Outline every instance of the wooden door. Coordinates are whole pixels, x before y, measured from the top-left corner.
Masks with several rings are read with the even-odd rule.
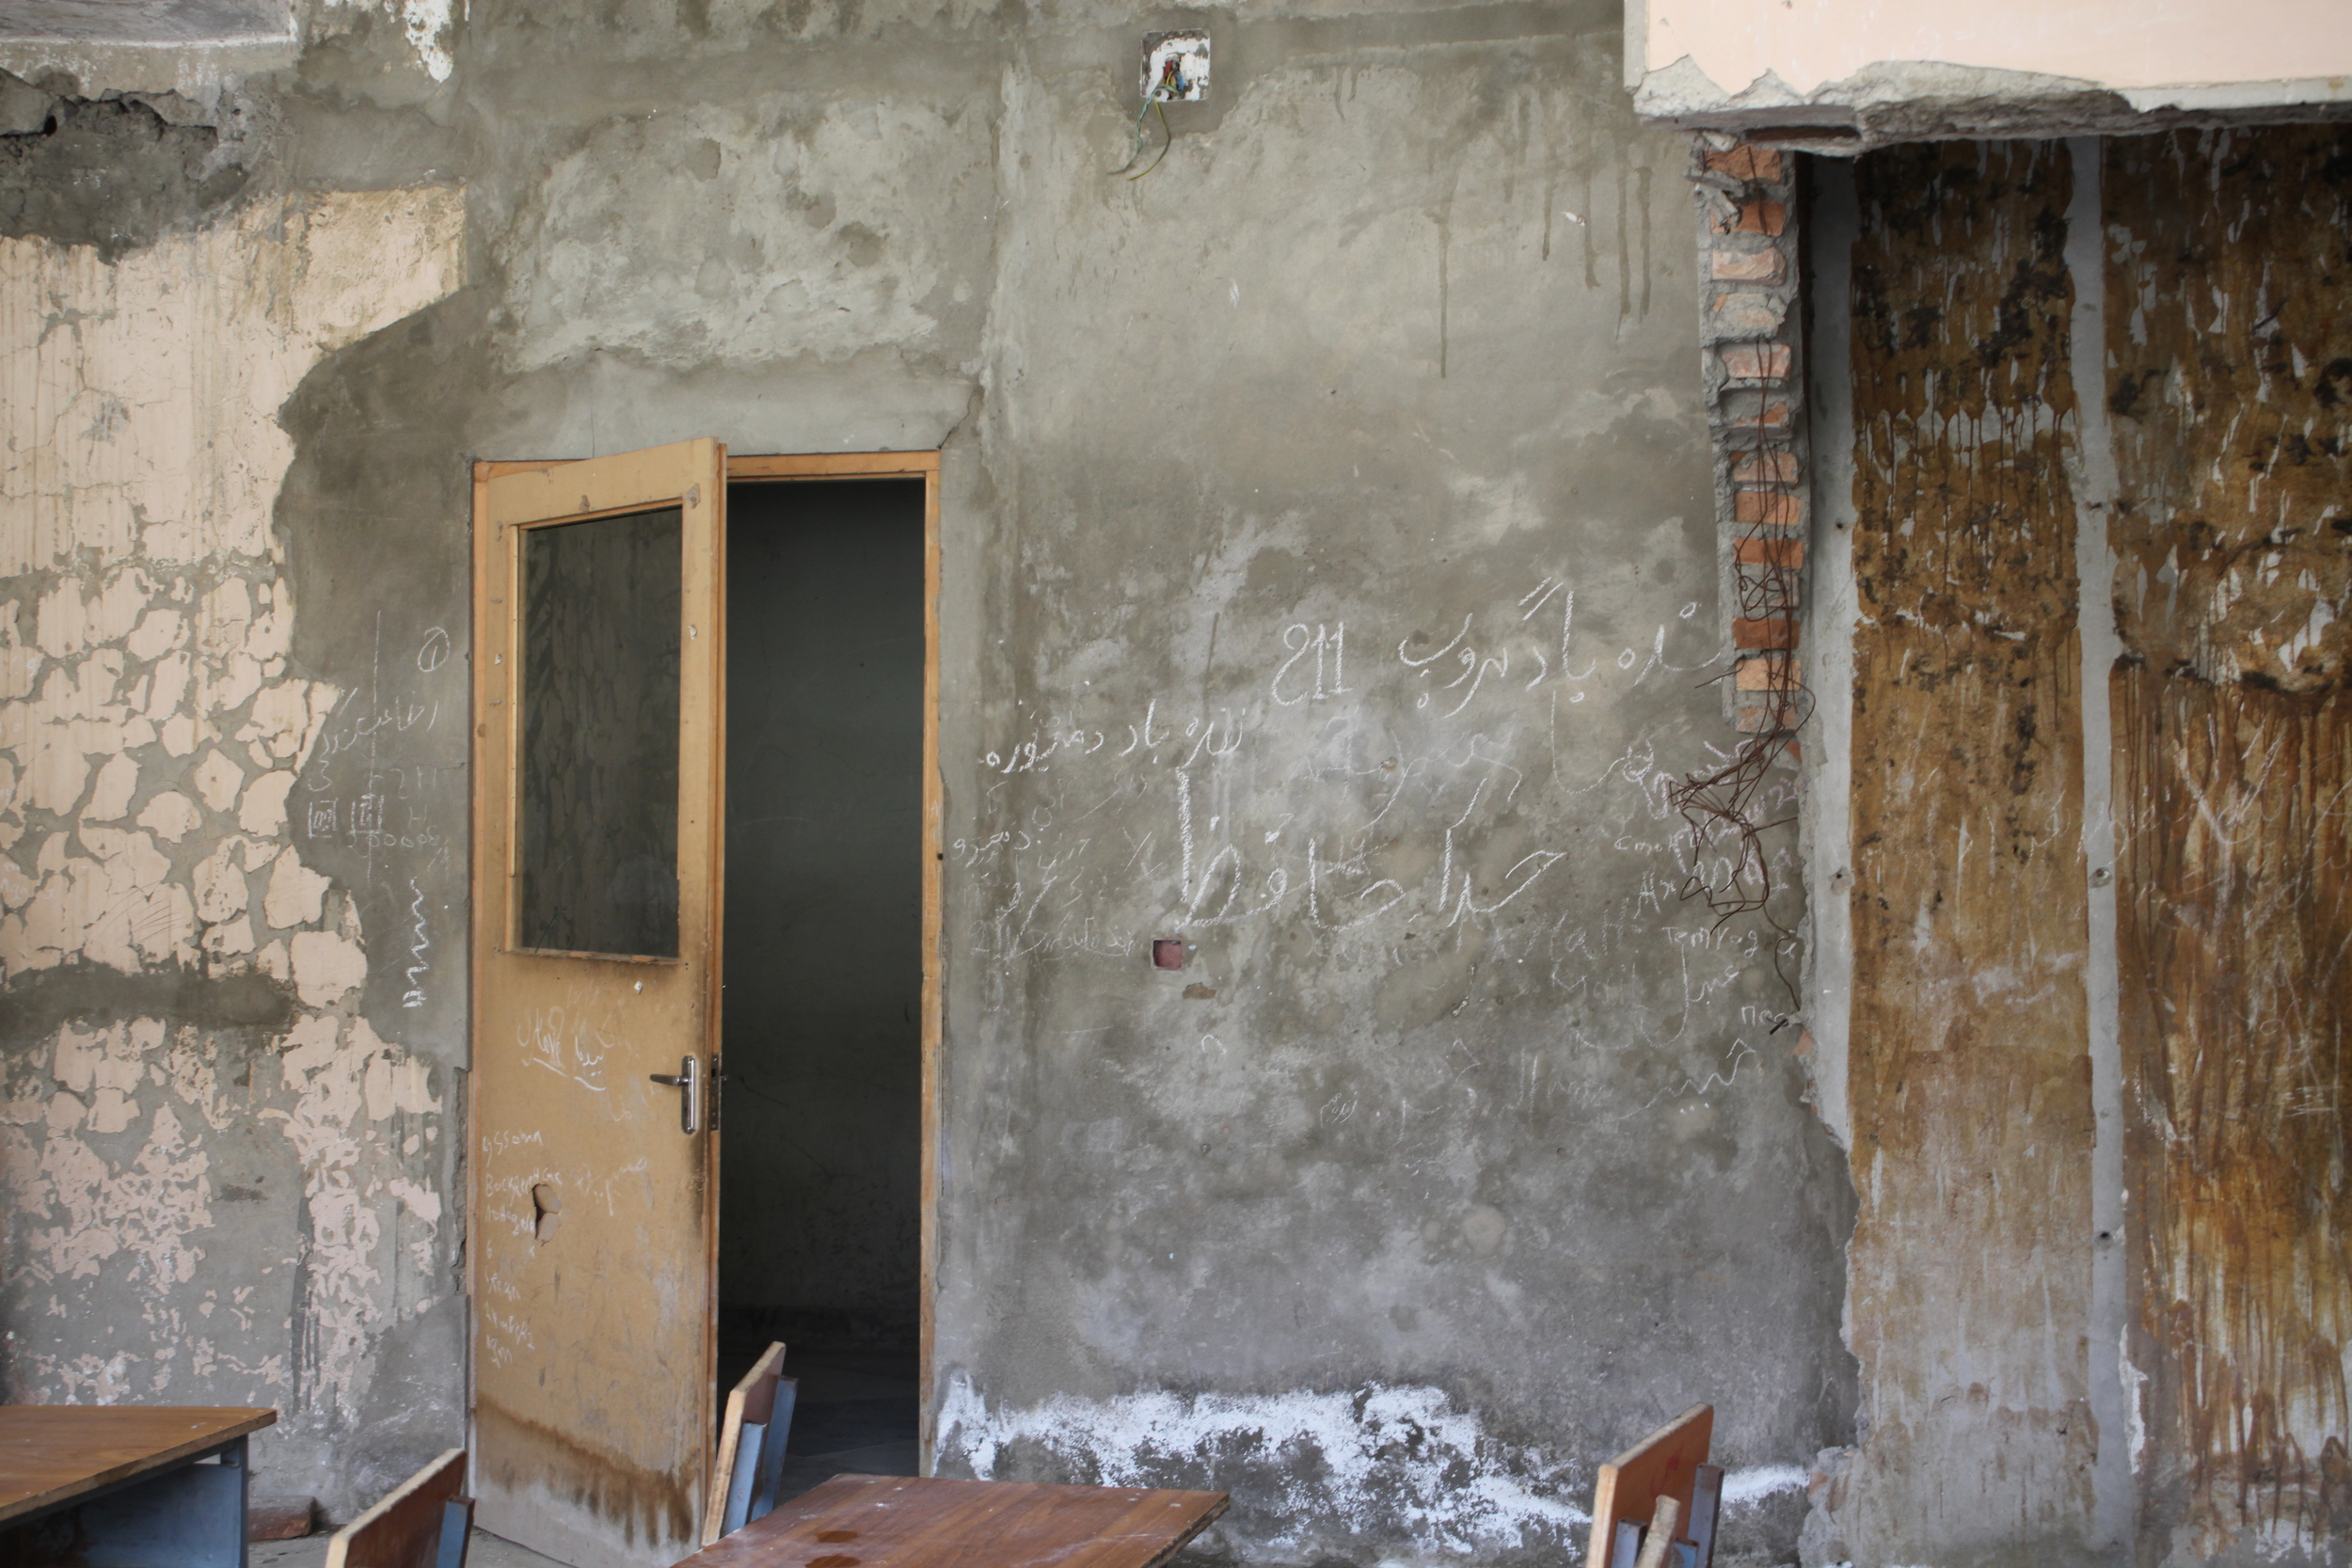
[[[481,1527],[580,1568],[660,1568],[694,1550],[714,1430],[716,1150],[708,1112],[716,1019],[724,449],[699,440],[619,456],[551,465],[476,466],[475,753],[471,1263],[475,1482]]]

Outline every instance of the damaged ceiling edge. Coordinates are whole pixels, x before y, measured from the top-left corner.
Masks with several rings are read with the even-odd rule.
[[[85,0],[12,0],[0,13],[0,70],[57,95],[89,97],[171,93],[210,107],[225,87],[243,78],[294,68],[301,58],[306,28],[314,34],[329,13],[381,11],[405,40],[419,65],[436,83],[446,81],[453,68],[446,37],[453,21],[453,0],[318,0],[298,8],[292,0],[117,0],[99,6]]]
[[[300,41],[292,35],[188,41],[104,41],[0,36],[0,70],[57,96],[97,99],[111,97],[176,98],[202,108],[201,119],[208,123],[225,87],[240,79],[293,67],[300,57]],[[188,122],[187,115],[167,114],[174,122]]]
[[[1642,8],[1629,6],[1628,83],[1637,114],[1652,123],[1692,130],[1729,132],[1796,150],[1846,156],[1898,142],[1961,138],[2147,134],[2174,129],[2352,119],[2352,76],[2114,87],[2092,80],[2007,69],[1916,60],[1883,61],[1803,92],[1770,70],[1736,92],[1718,85],[1688,54],[1659,69],[1643,71],[1634,33]]]

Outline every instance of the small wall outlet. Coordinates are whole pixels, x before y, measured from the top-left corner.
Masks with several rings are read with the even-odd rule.
[[[1141,87],[1145,102],[1200,102],[1207,97],[1210,79],[1210,38],[1204,30],[1147,34]]]

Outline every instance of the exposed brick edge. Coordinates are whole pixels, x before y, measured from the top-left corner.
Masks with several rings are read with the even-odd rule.
[[[1785,152],[1707,133],[1694,139],[1691,176],[1698,198],[1704,386],[1712,446],[1724,621],[1733,677],[1723,683],[1727,712],[1740,729],[1758,737],[1785,737],[1804,718],[1797,658],[1809,503],[1805,483],[1809,456],[1803,403],[1802,318],[1793,159]]]

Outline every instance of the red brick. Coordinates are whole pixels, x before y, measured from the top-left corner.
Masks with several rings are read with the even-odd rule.
[[[1798,627],[1794,621],[1785,618],[1741,618],[1733,620],[1734,646],[1745,649],[1793,649],[1798,643]]]
[[[1805,549],[1804,539],[1792,537],[1746,536],[1738,540],[1735,546],[1735,559],[1742,564],[1795,570],[1803,567]]]
[[[309,1535],[314,1527],[316,1508],[314,1497],[306,1496],[254,1495],[247,1504],[247,1541],[252,1542],[270,1542],[301,1538]]]
[[[1704,154],[1705,167],[1740,180],[1776,183],[1782,179],[1783,156],[1780,150],[1740,144],[1727,150]]]
[[[1776,247],[1750,251],[1715,249],[1710,252],[1710,276],[1717,280],[1779,283],[1786,276],[1786,261]]]
[[[1795,727],[1800,717],[1796,705],[1785,702],[1774,704],[1768,699],[1762,705],[1750,706],[1743,704],[1736,709],[1736,722],[1741,731],[1759,732],[1780,727]]]
[[[1735,482],[1767,484],[1793,485],[1799,481],[1799,467],[1794,453],[1783,451],[1750,452],[1736,465],[1732,476]]]
[[[1800,527],[1805,521],[1803,497],[1790,493],[1740,489],[1734,493],[1734,521],[1740,524],[1760,524],[1782,527]]]
[[[1772,436],[1784,436],[1790,423],[1789,405],[1784,401],[1775,399],[1764,403],[1758,407],[1744,411],[1730,421],[1732,430]]]
[[[1786,209],[1783,203],[1771,200],[1756,200],[1740,203],[1736,217],[1727,225],[1718,216],[1712,227],[1717,233],[1748,232],[1777,236],[1783,233],[1786,228]]]
[[[1795,683],[1794,660],[1787,655],[1772,654],[1740,660],[1735,672],[1735,687],[1741,691],[1788,690]]]
[[[1751,383],[1785,381],[1788,377],[1791,361],[1791,350],[1788,345],[1775,343],[1753,343],[1726,346],[1718,351],[1730,380]]]
[[[1801,603],[1803,583],[1800,575],[1766,568],[1741,568],[1737,587],[1739,607],[1749,616],[1756,618],[1775,618],[1794,615]]]
[[[1784,300],[1764,292],[1750,290],[1725,290],[1712,303],[1711,334],[1720,339],[1763,338],[1780,331],[1786,324],[1788,306]]]

